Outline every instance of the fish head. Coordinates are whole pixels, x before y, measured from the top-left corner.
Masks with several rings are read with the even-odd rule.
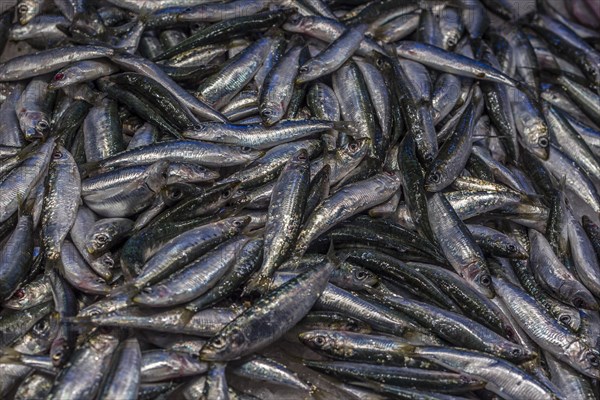
[[[158,193],[165,185],[168,178],[168,174],[169,162],[165,160],[161,160],[149,166],[145,173],[145,182],[148,187],[153,191]]]
[[[425,189],[430,192],[438,191],[444,188],[442,186],[444,182],[447,182],[447,176],[446,171],[442,168],[438,168],[433,166],[427,174],[425,178]]]
[[[166,205],[172,205],[176,203],[186,197],[194,194],[195,193],[200,193],[202,189],[198,189],[196,186],[186,183],[181,182],[177,183],[169,184],[161,190],[161,197]]]
[[[48,89],[53,90],[65,87],[75,83],[81,78],[81,71],[76,68],[71,67],[61,70],[54,75],[52,79],[48,85]]]
[[[65,364],[68,360],[70,356],[72,350],[66,338],[62,337],[58,337],[57,339],[53,341],[50,352],[50,355],[52,362],[55,367],[59,367]]]
[[[247,163],[249,163],[261,157],[266,153],[262,150],[257,150],[251,147],[245,146],[239,147],[231,147],[231,158],[233,158],[244,161]],[[229,156],[225,156],[225,158],[229,158]]]
[[[504,358],[513,362],[518,363],[529,360],[533,359],[537,354],[518,344],[506,341],[505,341],[499,346],[501,347],[500,351],[503,355],[503,359]]]
[[[573,364],[571,364],[574,368],[586,376],[598,379],[600,378],[600,352],[597,350],[588,346],[581,340],[576,340],[569,346],[565,352],[566,356],[571,360]]]
[[[212,188],[211,191],[218,195],[220,203],[228,202],[235,196],[236,196],[240,187],[241,183],[239,180],[234,180],[221,184]]]
[[[106,249],[111,240],[110,231],[99,231],[101,232],[96,232],[91,236],[86,245],[86,250],[91,254],[98,253]]]
[[[231,229],[236,233],[241,231],[250,223],[252,218],[249,216],[233,216],[235,217],[231,217],[224,221],[225,223],[230,225]]]
[[[261,105],[259,112],[262,119],[268,127],[273,125],[283,118],[285,112],[284,105],[280,102],[281,103],[273,102],[267,102]]]
[[[493,298],[494,294],[492,286],[492,278],[484,261],[477,260],[462,270],[461,275],[467,281],[482,294],[489,298]]]
[[[375,274],[364,268],[357,266],[353,266],[351,270],[352,276],[353,281],[358,285],[365,287],[372,287],[376,286],[379,282],[379,278]]]
[[[22,126],[26,139],[30,141],[47,137],[50,131],[50,125],[48,116],[44,112],[36,111],[26,111],[22,118]]]
[[[570,296],[572,305],[578,308],[582,308],[588,310],[598,310],[599,305],[592,294],[578,282],[576,282],[571,285],[566,284],[562,286],[564,287],[566,285],[571,286],[571,291],[569,288],[565,288],[565,292],[570,292]],[[561,290],[563,289],[561,286]]]
[[[369,149],[370,139],[368,138],[361,138],[357,139],[351,140],[346,144],[340,148],[336,151],[336,158],[342,162],[359,161],[363,159]]]
[[[295,13],[288,17],[282,26],[283,29],[290,32],[299,33],[304,32],[305,30],[310,28],[310,19],[305,17],[298,13]]]
[[[330,353],[338,353],[342,347],[341,335],[337,331],[319,330],[309,331],[300,333],[299,336],[300,341],[307,346],[315,350],[324,351]]]
[[[321,71],[324,71],[325,66],[321,60],[317,59],[313,59],[302,65],[298,70],[298,75],[296,79],[296,84],[300,84],[308,82],[317,78],[321,75]]]
[[[202,348],[199,355],[200,360],[207,361],[227,361],[236,359],[243,355],[245,350],[249,346],[249,341],[242,330],[237,327],[233,326],[228,329],[226,328],[216,335],[211,338]]]
[[[21,0],[17,6],[17,17],[21,25],[25,25],[31,21],[34,17],[40,13],[41,9],[42,2],[34,0]]]
[[[535,121],[531,124],[527,124],[524,128],[523,137],[518,139],[523,145],[528,150],[537,157],[542,160],[547,160],[549,157],[549,152],[550,138],[548,134],[548,128],[545,123],[539,121]]]

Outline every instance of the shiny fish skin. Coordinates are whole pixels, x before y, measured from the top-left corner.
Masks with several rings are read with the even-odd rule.
[[[151,204],[155,196],[166,184],[168,163],[165,161],[159,161],[150,166],[142,175],[126,185],[120,186],[107,191],[95,192],[84,197],[83,199],[86,205],[92,210],[102,216],[110,218],[127,217],[138,213],[143,210]]]
[[[117,106],[116,102],[106,99],[100,105],[90,109],[84,122],[83,126],[85,145],[86,161],[91,162],[99,161],[125,150],[125,146],[122,139],[121,127],[119,123]]]
[[[15,108],[21,129],[26,139],[30,141],[47,137],[50,127],[49,107],[52,107],[49,103],[48,89],[48,85],[46,81],[42,79],[33,79],[25,88],[16,103]]]
[[[0,222],[5,222],[19,207],[18,203],[27,197],[35,184],[41,179],[41,176],[48,166],[51,160],[53,154],[54,140],[50,139],[43,145],[38,148],[36,152],[28,157],[25,161],[5,175],[0,182],[0,189],[4,193],[14,193],[15,197],[3,195],[0,200],[1,209],[0,210]]]
[[[103,376],[110,364],[110,359],[117,347],[119,342],[118,336],[113,333],[104,333],[97,331],[92,333],[85,343],[76,350],[72,363],[63,370],[56,379],[49,395],[47,399],[61,399],[73,396],[82,397],[95,396],[99,388]],[[88,378],[84,380],[78,378],[79,372],[83,369],[89,372]]]
[[[17,289],[19,284],[27,274],[31,263],[33,252],[33,239],[32,235],[33,221],[31,215],[21,215],[13,232],[8,238],[0,250],[0,298],[4,301],[9,299]]]
[[[557,398],[549,389],[511,363],[475,352],[428,347],[417,348],[409,354],[424,357],[448,369],[465,373],[469,376],[487,381],[490,390],[504,397],[510,398],[551,399]],[[518,379],[519,384],[512,384]]]
[[[513,285],[501,279],[494,279],[494,286],[499,295],[507,305],[512,315],[533,340],[544,349],[587,376],[594,377],[599,375],[598,366],[598,351],[589,347],[576,336],[560,325],[541,309],[532,298]],[[531,323],[525,315],[537,315],[536,323]]]
[[[357,182],[349,185],[339,191],[321,203],[313,212],[309,217],[299,235],[294,254],[297,257],[303,255],[312,240],[329,229],[334,224],[340,222],[365,209],[381,203],[388,199],[398,188],[400,184],[399,176],[394,173],[390,172],[376,175],[371,179]],[[352,202],[350,198],[357,200]]]
[[[235,57],[217,73],[211,76],[201,84],[196,93],[196,97],[204,100],[209,104],[219,109],[235,96],[252,78],[264,60],[272,45],[272,40],[269,38],[264,38],[245,49]]]
[[[121,342],[114,355],[110,370],[110,374],[106,379],[98,395],[98,399],[125,398],[129,399],[133,398],[137,398],[139,389],[142,358],[142,354],[137,339],[132,338]]]
[[[72,47],[44,50],[33,54],[16,57],[0,65],[0,80],[4,81],[30,78],[39,75],[57,70],[73,62],[90,59],[105,57],[113,54],[114,50],[106,47],[96,46],[83,46],[79,47]],[[35,68],[31,68],[30,65],[35,65]]]
[[[262,154],[258,151],[253,151],[249,149],[205,143],[197,141],[168,141],[139,147],[119,153],[111,157],[102,160],[97,163],[97,167],[101,168],[150,164],[165,159],[172,162],[182,162],[197,163],[209,167],[215,167],[239,165],[252,161]]]
[[[316,79],[324,75],[331,73],[340,67],[358,48],[363,39],[366,28],[366,26],[350,28],[341,35],[324,50],[316,56],[312,58],[302,65],[299,70],[299,74],[295,81],[298,83],[305,83]]]
[[[269,286],[271,277],[275,271],[291,253],[298,234],[299,234],[310,182],[310,175],[308,155],[305,150],[300,150],[291,157],[284,168],[274,188],[269,206],[266,226],[265,226],[263,263],[257,275],[249,282],[247,290],[256,289],[264,293]]]
[[[50,163],[46,194],[44,198],[42,224],[42,238],[46,255],[49,259],[56,260],[59,256],[62,243],[74,223],[80,200],[81,185],[79,172],[75,162],[70,153],[63,148],[57,147],[54,152]]]
[[[458,273],[479,291],[489,297],[493,297],[491,287],[491,280],[483,254],[465,225],[461,222],[453,208],[443,194],[435,193],[428,202],[429,214],[429,221],[436,240],[440,245],[442,250],[450,263]]]
[[[203,294],[231,268],[239,251],[246,242],[246,238],[242,236],[228,241],[219,246],[214,250],[199,258],[165,279],[156,284],[144,287],[141,293],[131,299],[137,304],[154,307],[180,305],[190,301]]]
[[[301,274],[268,293],[251,308],[247,310],[225,327],[204,346],[200,353],[200,358],[209,361],[226,361],[239,358],[256,348],[263,347],[271,343],[283,334],[288,327],[298,322],[312,306],[319,297],[327,284],[327,280],[336,267],[335,261],[327,260],[322,264]]]
[[[572,305],[578,308],[597,309],[598,305],[594,298],[578,280],[566,268],[555,255],[550,246],[542,234],[532,229],[529,233],[531,246],[530,255],[530,264],[536,275],[538,281],[554,295],[564,302]]]
[[[594,399],[600,374],[600,44],[600,9],[593,0],[574,0],[559,6],[548,0],[513,5],[513,0],[203,0],[13,0],[0,10],[0,399],[254,400],[308,399]]]
[[[171,272],[193,260],[207,251],[211,247],[240,232],[249,222],[249,218],[232,217],[224,220],[192,229],[166,243],[144,266],[139,274],[135,279],[133,283],[136,287],[141,288],[150,283],[164,276],[167,272]]]
[[[259,108],[260,116],[267,126],[272,126],[283,118],[292,99],[293,89],[298,73],[298,68],[301,54],[303,47],[299,46],[295,46],[285,53],[271,69],[264,78],[259,97]],[[339,118],[331,119],[333,120],[339,120]]]

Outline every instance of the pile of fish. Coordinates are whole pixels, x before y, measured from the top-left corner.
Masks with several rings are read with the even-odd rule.
[[[600,361],[600,3],[596,0],[538,1],[535,10],[519,16],[506,0],[237,0],[210,3],[205,0],[21,0],[0,15],[0,305],[0,398],[5,399],[556,399],[599,399]]]

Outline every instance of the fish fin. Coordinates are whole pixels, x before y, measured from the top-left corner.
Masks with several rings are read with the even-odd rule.
[[[0,364],[7,363],[16,363],[14,362],[20,363],[21,358],[22,354],[16,350],[10,347],[5,347],[0,349]]]
[[[93,162],[88,162],[81,165],[79,169],[81,177],[87,177],[91,172],[96,170],[99,169],[99,164],[98,160]]]
[[[537,109],[540,110],[542,109],[542,105],[538,98],[536,93],[536,89],[524,82],[519,80],[514,80],[515,87],[526,95]]]
[[[136,19],[140,22],[145,26],[148,22],[154,13],[154,12],[151,7],[150,7],[146,5],[148,4],[144,3]]]
[[[28,157],[36,151],[40,144],[40,142],[38,141],[34,141],[26,146],[18,152],[17,156],[19,160],[22,160]]]
[[[333,239],[330,239],[330,244],[326,255],[327,259],[328,260],[334,264],[336,270],[340,268],[342,264],[346,261],[349,256],[349,254],[343,254],[340,256],[336,253]]]

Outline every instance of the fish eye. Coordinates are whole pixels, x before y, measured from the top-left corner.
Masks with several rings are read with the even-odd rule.
[[[521,349],[516,348],[514,349],[513,349],[511,353],[513,354],[511,355],[515,357],[519,357],[523,354],[522,353]]]
[[[108,236],[105,234],[97,234],[95,238],[98,243],[103,244],[107,242],[108,240]]]
[[[359,270],[355,272],[355,277],[360,280],[366,279],[367,275],[364,271],[360,270]]]
[[[40,121],[36,124],[36,128],[39,130],[44,131],[49,128],[49,123],[43,120],[41,121]]]
[[[584,303],[583,299],[576,297],[573,301],[573,305],[578,308],[582,308],[582,307]]]
[[[54,76],[54,80],[57,81],[59,81],[64,79],[65,75],[64,73],[58,73]]]
[[[53,354],[52,353],[52,357],[53,361],[59,361],[62,357],[62,352],[60,351],[58,351]]]
[[[245,223],[241,220],[235,220],[233,223],[234,226],[239,227],[243,226],[244,224]]]
[[[566,325],[570,324],[571,320],[571,316],[567,315],[562,315],[559,317],[559,321]]]
[[[179,199],[182,195],[182,194],[181,190],[177,189],[172,192],[171,197],[174,199]]]
[[[36,324],[35,329],[38,332],[44,332],[48,327],[48,323],[44,320],[43,320]]]
[[[103,278],[99,277],[98,277],[94,279],[95,282],[99,284],[105,284],[105,280]]]
[[[376,65],[379,67],[383,67],[384,63],[384,62],[383,58],[379,57],[376,60]]]
[[[304,74],[305,73],[309,72],[310,68],[310,67],[305,65],[299,68],[299,72]]]
[[[102,264],[104,264],[106,266],[110,267],[114,266],[114,261],[111,257],[107,256],[102,260]]]
[[[53,155],[53,158],[56,159],[60,159],[62,156],[62,152],[60,150],[56,150]]]
[[[548,138],[544,137],[542,137],[538,139],[538,145],[543,148],[544,148],[548,147],[549,143],[549,142]]]
[[[18,7],[18,12],[22,14],[24,14],[28,12],[29,8],[27,4],[20,4]]]
[[[23,289],[19,289],[14,293],[14,297],[18,299],[23,299],[25,296],[25,291]]]
[[[301,22],[302,18],[300,14],[294,14],[288,18],[288,21],[290,24],[297,25]]]
[[[148,294],[152,294],[153,292],[153,288],[151,286],[147,286],[142,289],[142,292]]]
[[[219,349],[223,348],[226,344],[226,342],[220,337],[216,337],[218,338],[213,339],[212,344],[215,348]]]
[[[269,109],[266,109],[262,110],[262,115],[266,117],[268,117],[272,115],[272,111]]]
[[[315,344],[319,346],[321,346],[325,345],[326,341],[326,338],[323,336],[318,336],[316,337],[315,338]]]
[[[591,366],[596,367],[600,366],[600,362],[598,358],[595,354],[591,353],[588,353],[586,357],[587,359],[587,360]]]
[[[491,284],[491,279],[489,275],[487,274],[483,274],[480,278],[480,284],[486,287],[489,287]]]
[[[517,250],[516,246],[511,244],[510,243],[507,247],[508,251],[512,253],[515,253]]]
[[[348,149],[352,152],[354,153],[358,151],[360,147],[359,146],[356,142],[352,142],[348,144]]]
[[[251,147],[245,146],[241,148],[241,152],[244,153],[250,153],[253,149]]]
[[[441,180],[441,173],[438,171],[432,171],[429,176],[429,180],[433,183],[436,184],[440,182]]]
[[[298,154],[297,158],[298,160],[303,161],[307,159],[307,154],[305,152],[301,152],[303,153]]]
[[[230,196],[231,195],[231,191],[230,189],[226,189],[222,191],[221,197],[226,198]]]

